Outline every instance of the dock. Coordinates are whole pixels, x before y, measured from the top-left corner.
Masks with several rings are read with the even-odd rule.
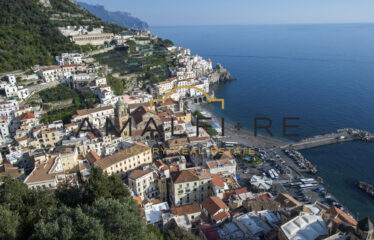
[[[321,135],[317,135],[313,137],[301,140],[295,143],[291,143],[280,147],[280,149],[284,149],[301,150],[313,148],[322,146],[327,145],[340,143],[344,142],[355,141],[370,142],[374,143],[374,135],[366,131],[361,130],[357,129],[348,128],[346,129],[340,129],[334,132]]]

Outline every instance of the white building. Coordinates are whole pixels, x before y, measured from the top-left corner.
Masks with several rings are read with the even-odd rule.
[[[281,226],[279,233],[281,239],[291,240],[292,239],[298,239],[313,240],[324,236],[328,236],[328,231],[326,225],[321,216],[314,215],[310,214],[303,214],[296,217]]]
[[[56,59],[59,65],[76,64],[82,64],[82,55],[78,53],[64,53],[60,55],[62,56],[56,56]]]
[[[158,187],[157,180],[156,176],[152,170],[148,168],[149,169],[137,169],[132,172],[128,177],[129,187],[135,192],[137,196],[141,197],[143,201],[146,198],[150,199],[158,197],[159,194],[157,189]]]
[[[18,102],[15,100],[7,100],[9,101],[1,102],[0,103],[0,116],[2,117],[13,118],[14,116],[14,111],[18,110],[19,108]]]
[[[250,182],[252,186],[256,186],[259,190],[265,190],[263,191],[269,190],[272,186],[272,181],[271,179],[266,177],[267,176],[260,176],[254,175],[250,180]]]
[[[14,75],[10,74],[8,75],[6,75],[6,76],[8,80],[9,84],[14,85],[16,84],[16,77]]]

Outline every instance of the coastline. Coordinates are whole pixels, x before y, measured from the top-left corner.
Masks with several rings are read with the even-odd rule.
[[[220,139],[226,142],[236,142],[243,145],[262,148],[276,149],[281,146],[291,143],[290,141],[281,140],[274,137],[265,136],[259,135],[255,137],[253,132],[243,127],[238,132],[235,128],[233,124],[225,122],[225,136]],[[312,177],[316,179],[318,177],[317,174],[310,174],[302,172],[297,170],[292,160],[285,154],[281,151],[279,152],[282,157],[287,163],[288,167],[294,171],[294,177],[299,178],[307,178]],[[336,197],[331,193],[324,183],[319,182],[317,186],[324,188],[326,191],[326,196],[328,196],[334,201],[343,207],[344,211],[357,220],[357,216]],[[209,114],[215,124],[221,126],[221,119],[215,115],[212,111],[202,105],[195,104],[189,107],[192,111],[196,110],[205,112]]]
[[[255,147],[272,148],[276,148],[290,143],[290,142],[272,137],[259,135],[255,136],[253,132],[243,127],[239,131],[235,129],[234,125],[226,121],[224,122],[225,126],[224,133],[225,136],[219,138],[224,141],[231,142],[236,142],[243,145],[247,145]],[[199,112],[203,111],[208,112],[213,122],[220,126],[221,126],[221,119],[217,117],[213,112],[201,105],[194,104],[196,105],[189,106],[193,112],[195,110],[201,111]]]

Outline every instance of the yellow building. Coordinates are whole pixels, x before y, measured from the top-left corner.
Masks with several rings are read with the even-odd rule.
[[[194,201],[198,202],[202,202],[206,198],[208,197],[210,192],[211,186],[211,180],[212,178],[209,170],[200,168],[201,167],[195,167],[197,168],[192,168],[180,171],[173,175],[171,185],[172,185],[171,190],[171,199],[174,205],[178,206],[188,204]]]
[[[189,111],[185,111],[187,112],[179,112],[175,113],[175,116],[178,121],[183,121],[185,123],[191,123],[191,112]]]
[[[41,131],[42,141],[42,145],[45,147],[54,147],[56,143],[60,141],[62,136],[62,134],[61,136],[56,128],[51,128],[49,129],[44,129]]]
[[[78,164],[78,152],[76,147],[74,146],[60,146],[55,149],[55,153],[59,155],[58,156],[62,165],[63,170],[66,171],[73,171],[77,170]]]
[[[130,147],[120,151],[114,154],[100,159],[94,162],[94,166],[100,167],[105,172],[109,175],[116,174],[121,177],[125,177],[127,172],[136,168],[142,165],[152,163],[152,155],[151,148],[141,143],[136,143]]]

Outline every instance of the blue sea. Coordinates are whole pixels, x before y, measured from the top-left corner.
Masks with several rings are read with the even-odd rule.
[[[374,24],[323,24],[319,25],[237,25],[213,26],[153,27],[152,33],[164,38],[170,39],[177,45],[190,48],[193,54],[197,54],[210,59],[215,63],[221,63],[237,80],[214,87],[216,97],[225,99],[225,110],[221,110],[220,104],[210,104],[209,108],[216,114],[233,123],[239,122],[248,129],[254,131],[254,117],[266,117],[272,120],[271,132],[277,137],[282,138],[282,118],[287,117],[298,117],[299,121],[290,121],[289,124],[297,124],[299,128],[286,130],[292,133],[298,133],[300,137],[286,137],[291,141],[344,128],[357,128],[374,132]],[[337,145],[333,145],[302,151],[305,156],[318,167],[319,175],[324,179],[326,187],[334,195],[355,215],[360,218],[368,216],[374,219],[374,199],[357,189],[355,183],[359,180],[374,184],[374,144],[352,142]],[[262,130],[262,136],[268,133]]]

